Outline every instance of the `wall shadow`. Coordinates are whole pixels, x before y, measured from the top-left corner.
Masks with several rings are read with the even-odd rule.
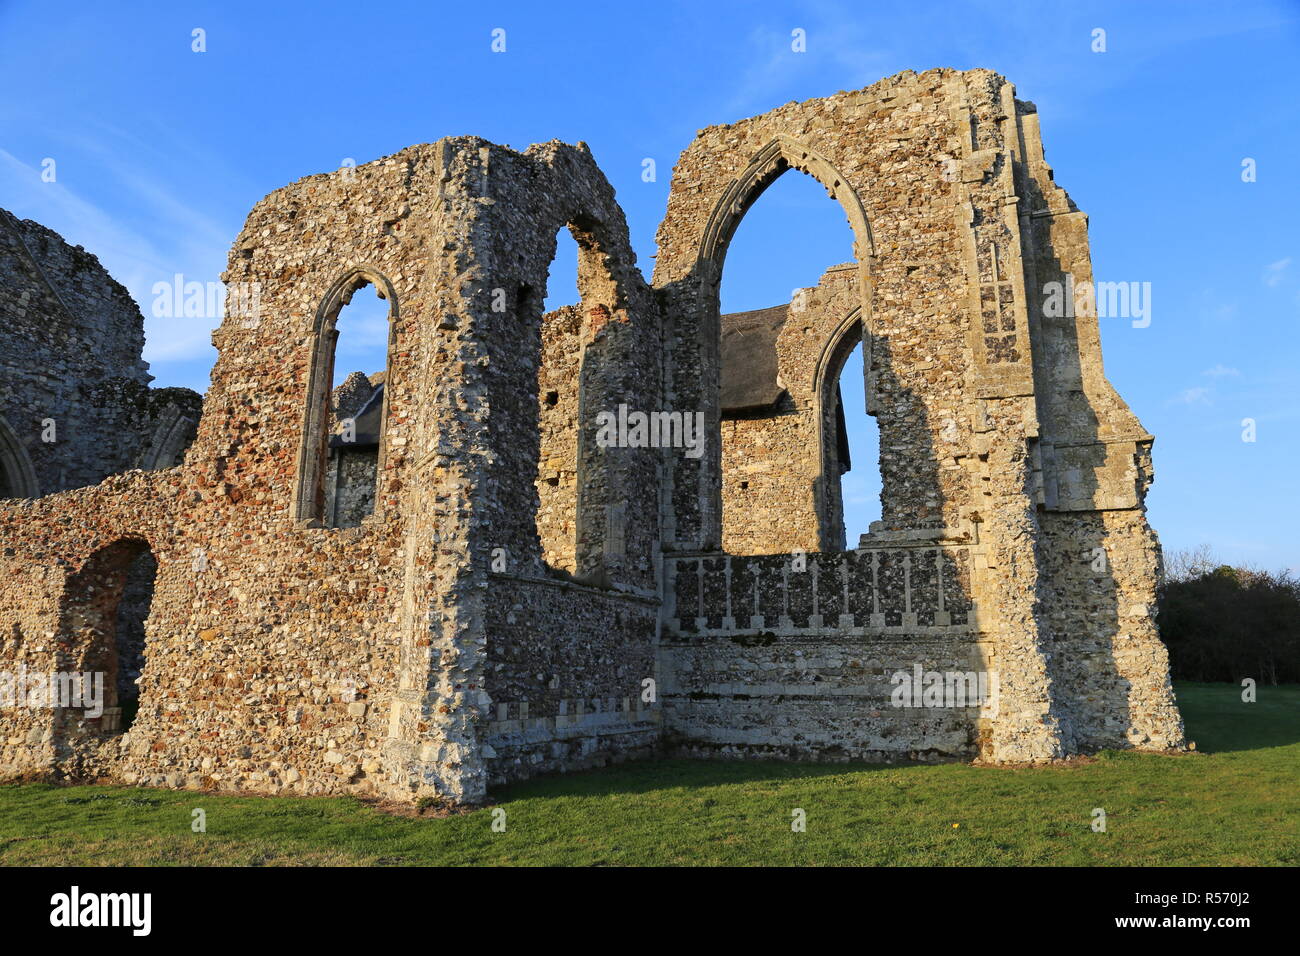
[[[1033,370],[1041,437],[1036,450],[1040,460],[1041,497],[1037,515],[1043,535],[1037,547],[1040,580],[1046,585],[1045,615],[1048,626],[1043,636],[1056,711],[1064,720],[1063,734],[1083,751],[1129,746],[1128,731],[1134,721],[1131,682],[1121,674],[1114,648],[1123,628],[1120,616],[1121,587],[1117,578],[1116,557],[1126,564],[1140,557],[1126,555],[1136,543],[1123,537],[1140,533],[1145,522],[1139,508],[1136,522],[1108,521],[1105,512],[1097,510],[1057,510],[1087,500],[1096,503],[1103,489],[1099,474],[1106,461],[1100,420],[1085,387],[1077,316],[1051,316],[1045,306],[1048,288],[1067,289],[1067,268],[1054,251],[1045,220],[1034,220],[1032,270],[1028,270],[1026,294],[1035,360]],[[1033,177],[1022,176],[1029,208],[1047,208],[1047,200]],[[1137,501],[1142,502],[1144,476],[1138,473]],[[1068,456],[1086,456],[1091,445],[1091,462]],[[1027,287],[1031,274],[1039,288]]]

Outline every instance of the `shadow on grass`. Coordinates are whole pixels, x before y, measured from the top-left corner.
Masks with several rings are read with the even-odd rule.
[[[649,759],[613,765],[599,770],[547,775],[492,789],[492,799],[503,802],[525,798],[596,797],[620,794],[643,794],[674,789],[812,780],[875,771],[915,771],[947,765],[921,761],[820,763],[766,760]],[[1198,750],[1208,753],[1256,750],[1300,743],[1300,684],[1259,688],[1255,704],[1241,701],[1241,688],[1233,684],[1179,682],[1174,688],[1185,720],[1188,739],[1197,741]],[[1097,756],[1123,758],[1140,754],[1124,751]]]
[[[904,761],[889,763],[862,762],[820,763],[768,760],[711,760],[696,758],[652,758],[613,765],[597,770],[547,775],[492,789],[492,799],[502,802],[523,798],[588,796],[595,797],[623,794],[641,794],[677,789],[770,783],[776,784],[879,771],[919,771],[937,766],[934,762]]]
[[[1300,743],[1300,685],[1257,686],[1255,702],[1242,701],[1243,688],[1235,684],[1178,682],[1175,686],[1176,697],[1183,715],[1188,739],[1196,742],[1199,751],[1211,753],[1256,750]]]

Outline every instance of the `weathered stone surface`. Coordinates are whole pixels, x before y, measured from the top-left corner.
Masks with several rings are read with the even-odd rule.
[[[792,167],[816,177],[842,206],[855,235],[855,260],[794,301],[777,341],[778,376],[791,401],[775,413],[723,421],[723,440],[702,457],[670,460],[671,524],[664,533],[668,549],[780,554],[796,548],[827,552],[843,548],[832,386],[855,343],[865,343],[866,400],[881,430],[882,520],[859,545],[875,556],[873,601],[892,594],[873,621],[853,624],[883,630],[947,618],[940,608],[915,606],[915,548],[942,545],[976,614],[969,628],[984,666],[1000,675],[1000,709],[966,751],[994,760],[1044,760],[1099,746],[1181,746],[1183,734],[1152,616],[1158,546],[1143,513],[1151,439],[1103,377],[1095,311],[1049,318],[1042,307],[1047,282],[1091,279],[1084,216],[1054,182],[1042,156],[1036,110],[989,70],[902,73],[861,91],[786,106],[741,123],[702,130],[676,166],[653,279],[672,333],[666,384],[674,400],[720,418],[718,288],[727,245],[745,211],[771,180]],[[659,660],[667,668],[680,659],[674,632],[708,635],[759,620],[772,629],[773,612],[723,606],[736,585],[736,558],[666,563],[670,608]],[[698,733],[686,701],[710,675],[743,666],[780,670],[780,665],[715,639],[707,665],[697,662],[684,695],[666,699],[665,727],[688,742]],[[777,558],[755,587],[759,605],[792,599],[774,584],[791,562]],[[924,634],[916,629],[885,666],[906,671]],[[779,721],[785,698],[775,693],[765,702],[768,721]],[[842,704],[836,712],[846,728],[861,717],[860,709]],[[848,601],[863,601],[865,582],[857,575],[848,584]],[[823,616],[811,636],[838,623]],[[797,743],[799,720],[785,739]]]
[[[1066,273],[1091,278],[1084,221],[1044,165],[1034,109],[992,72],[933,70],[702,131],[676,166],[652,285],[638,272],[621,210],[585,145],[538,144],[521,153],[471,137],[443,139],[359,167],[299,180],[258,202],[233,246],[224,281],[260,287],[260,313],[228,316],[214,336],[219,355],[193,445],[180,466],[148,473],[101,466],[98,485],[0,504],[0,671],[103,670],[123,696],[139,670],[140,711],[127,730],[73,709],[0,711],[0,773],[98,775],[149,785],[480,801],[491,783],[669,750],[740,757],[1052,759],[1105,746],[1181,747],[1183,733],[1151,615],[1159,547],[1143,513],[1151,439],[1103,378],[1095,316],[1045,317],[1038,289]],[[856,235],[855,257],[791,302],[760,364],[775,371],[774,399],[724,411],[717,287],[727,242],[756,194],[790,167],[816,176],[843,206]],[[856,343],[866,343],[866,400],[881,429],[882,521],[860,542],[844,542],[835,382]],[[390,306],[387,370],[332,388],[334,319],[353,291],[370,282]],[[895,674],[914,670],[996,673],[996,706],[891,707]],[[599,415],[621,411],[703,413],[704,450],[603,442]],[[579,242],[579,302],[543,315],[547,269],[564,227]],[[133,561],[157,562],[141,658],[117,621]],[[138,379],[139,340],[128,326],[97,347]],[[342,442],[340,425],[354,415],[367,442]],[[26,308],[57,314],[54,298],[28,295]],[[13,288],[41,287],[25,265]],[[4,398],[35,415],[21,393]]]
[[[142,361],[143,317],[125,288],[111,278],[92,253],[69,245],[50,229],[0,210],[0,320],[6,331],[5,347],[0,352],[0,498],[37,496],[98,483],[107,476],[133,468],[160,469],[177,465],[193,437],[201,405],[200,395],[186,388],[151,389],[147,363]]]

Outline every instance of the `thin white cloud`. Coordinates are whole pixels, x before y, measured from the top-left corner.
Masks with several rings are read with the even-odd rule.
[[[1270,288],[1275,287],[1281,284],[1292,261],[1291,257],[1286,257],[1268,265],[1265,269],[1264,274],[1264,284]]]
[[[1205,370],[1202,374],[1215,379],[1226,377],[1234,377],[1240,375],[1240,371],[1234,367],[1228,367],[1221,364],[1217,364],[1213,367]]]
[[[211,354],[210,333],[217,323],[215,318],[157,318],[152,315],[153,284],[183,273],[187,281],[217,282],[232,235],[176,198],[157,183],[117,163],[105,163],[135,206],[158,226],[167,239],[159,241],[132,228],[96,204],[83,198],[61,181],[43,182],[40,171],[0,148],[0,203],[21,218],[31,219],[59,233],[69,243],[82,246],[98,257],[111,276],[127,288],[145,316],[146,334],[145,359],[152,362],[191,359]]]
[[[1200,295],[1200,315],[1203,321],[1211,323],[1228,323],[1236,320],[1239,310],[1238,303],[1225,300],[1215,289],[1204,289]]]
[[[1213,390],[1207,386],[1196,386],[1184,390],[1170,400],[1170,404],[1200,405],[1211,404],[1210,400]]]
[[[844,89],[864,87],[898,71],[890,52],[881,48],[875,38],[869,38],[846,17],[835,17],[834,26],[817,17],[791,15],[788,25],[755,27],[746,42],[754,55],[751,64],[730,86],[730,95],[722,107],[722,115],[752,115],[769,110],[792,97],[792,91],[801,79],[814,77],[831,64]],[[794,52],[795,29],[804,30],[805,52]]]

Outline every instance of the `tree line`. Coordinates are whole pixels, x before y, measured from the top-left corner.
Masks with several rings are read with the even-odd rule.
[[[1238,683],[1244,678],[1252,678],[1261,684],[1300,683],[1300,580],[1289,571],[1269,571],[1217,563],[1206,546],[1192,551],[1174,553],[1166,562],[1159,596],[1158,619],[1161,636],[1169,651],[1172,675],[1175,680],[1226,682]]]

